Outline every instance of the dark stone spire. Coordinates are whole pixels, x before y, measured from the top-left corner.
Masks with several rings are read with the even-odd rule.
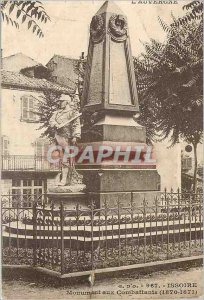
[[[90,26],[90,36],[86,74],[84,86],[83,101],[84,110],[98,111],[102,110],[107,112],[108,111],[128,112],[128,116],[139,111],[137,94],[134,70],[128,30],[127,18],[115,3],[111,1],[106,1],[92,19]]]

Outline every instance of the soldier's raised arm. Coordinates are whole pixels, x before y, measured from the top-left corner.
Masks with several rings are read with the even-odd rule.
[[[52,127],[56,126],[57,128],[58,123],[57,125],[56,118],[56,112],[54,112],[49,121],[50,126]]]

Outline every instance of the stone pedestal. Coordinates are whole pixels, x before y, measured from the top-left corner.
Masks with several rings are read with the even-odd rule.
[[[96,202],[98,207],[102,207],[104,202],[113,205],[119,198],[126,206],[130,204],[131,192],[135,193],[134,199],[139,204],[140,200],[136,195],[145,192],[145,196],[149,192],[154,201],[155,191],[157,195],[160,188],[160,176],[156,169],[156,165],[153,159],[154,155],[152,152],[152,163],[147,163],[145,160],[147,145],[143,143],[125,142],[127,143],[119,142],[107,142],[95,142],[80,145],[81,147],[90,146],[94,151],[94,155],[95,163],[85,162],[77,165],[77,171],[83,175],[83,179],[86,189],[89,193],[89,197]],[[114,149],[111,156],[100,163],[97,163],[97,157],[99,152],[100,146],[103,146],[107,145]],[[131,147],[130,158],[128,162],[121,161],[123,160],[114,161],[114,156],[117,151],[117,147],[125,151],[126,147]],[[140,152],[140,161],[136,162],[132,162],[131,157],[133,160],[136,156],[137,148],[138,146],[144,149]],[[123,159],[122,155],[121,159]]]
[[[95,122],[93,126],[86,126],[89,128],[82,128],[82,136],[81,143],[100,142],[105,141],[120,142],[127,143],[125,142],[132,143],[132,142],[139,143],[146,143],[146,131],[145,127],[140,125],[134,120],[132,116],[127,115],[126,111],[125,115],[120,112],[117,113],[115,112],[105,114],[105,112],[95,115],[93,122]],[[94,132],[96,133],[94,136]],[[85,115],[86,118],[86,112]]]
[[[139,191],[157,191],[160,189],[159,185],[160,181],[160,177],[158,174],[157,170],[153,169],[143,169],[139,170],[133,169],[116,168],[114,169],[93,169],[79,170],[84,176],[86,185],[89,192],[99,192],[97,191],[106,192]]]
[[[148,204],[148,208],[152,206],[153,207],[155,207],[155,202],[156,196],[159,200],[161,194],[160,191],[148,191],[128,192],[124,191],[120,192],[119,191],[115,192],[90,192],[89,194],[89,198],[93,200],[97,205],[98,207],[103,208],[104,208],[106,204],[108,207],[114,208],[118,207],[118,201],[120,201],[122,207],[130,207],[130,206],[132,202],[135,208],[138,213],[141,213],[140,207],[144,207],[143,201],[146,200]],[[151,208],[148,212],[152,212]]]
[[[62,201],[63,203],[65,208],[71,209],[75,208],[77,204],[81,207],[83,208],[87,207],[88,204],[86,200],[87,200],[87,196],[84,192],[86,188],[82,181],[82,176],[77,172],[75,168],[70,169],[70,168],[71,167],[67,166],[68,173],[65,173],[66,176],[68,176],[67,181],[69,180],[69,182],[65,185],[61,185],[61,181],[60,180],[56,180],[56,184],[49,188],[47,193],[49,202],[53,202],[55,206],[59,206]],[[69,176],[69,171],[71,174],[71,176]],[[60,177],[60,174],[58,174],[58,177]]]

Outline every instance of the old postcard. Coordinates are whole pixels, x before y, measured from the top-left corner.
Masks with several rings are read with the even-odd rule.
[[[43,1],[1,1],[1,24],[2,28],[1,49],[1,226],[2,242],[1,246],[2,300],[32,299],[203,299],[203,141],[203,2],[190,0],[127,0]]]

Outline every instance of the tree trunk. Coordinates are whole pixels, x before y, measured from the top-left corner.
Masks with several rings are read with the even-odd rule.
[[[195,143],[193,144],[194,154],[194,169],[193,184],[193,193],[196,193],[197,191],[197,168],[198,164],[197,159],[197,143]]]

